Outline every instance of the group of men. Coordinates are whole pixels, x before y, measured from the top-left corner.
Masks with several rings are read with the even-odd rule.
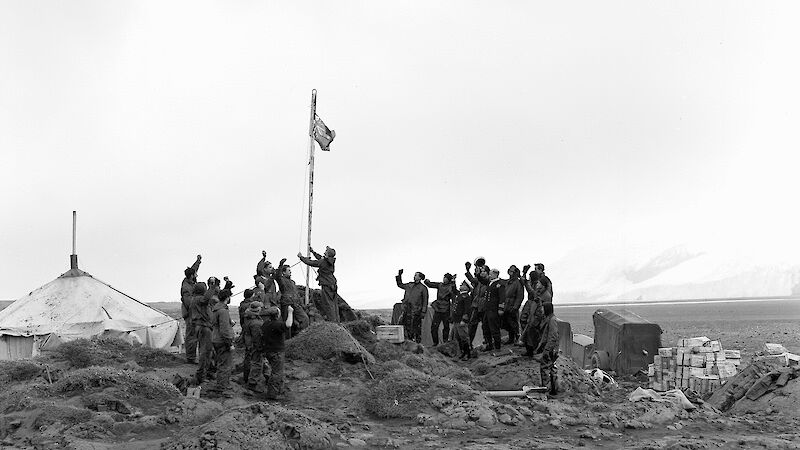
[[[291,267],[285,264],[286,260],[282,258],[277,269],[266,258],[266,252],[262,250],[262,258],[257,264],[254,279],[255,287],[243,290],[244,297],[239,307],[239,321],[242,330],[241,335],[245,348],[245,357],[243,363],[243,383],[256,393],[265,394],[267,399],[277,399],[283,392],[283,374],[285,341],[309,325],[309,318],[302,305],[296,284],[291,278]],[[230,380],[232,369],[233,326],[228,307],[232,294],[233,284],[226,276],[224,288],[218,278],[212,276],[205,282],[197,282],[197,274],[202,258],[199,254],[196,261],[184,270],[184,278],[181,285],[182,316],[185,322],[185,345],[187,362],[198,366],[194,381],[198,386],[207,380],[216,378],[216,383],[210,390],[226,397],[231,397]],[[316,259],[297,256],[307,265],[318,268],[318,280],[322,289],[322,300],[316,303],[324,319],[339,322],[338,308],[336,300],[335,251],[328,247],[324,255],[312,251]]]
[[[544,265],[540,263],[534,264],[534,270],[529,273],[531,265],[524,265],[522,272],[513,264],[507,270],[508,278],[502,280],[499,269],[489,267],[483,257],[477,257],[473,263],[465,262],[467,280],[456,287],[456,276],[449,273],[445,274],[441,283],[429,281],[422,272],[416,272],[412,282],[402,283],[403,270],[399,269],[396,279],[397,286],[404,290],[402,318],[400,322],[406,330],[406,338],[421,343],[422,321],[427,312],[428,302],[428,288],[437,289],[436,299],[430,305],[433,310],[433,319],[431,325],[431,335],[434,347],[440,343],[439,331],[442,327],[442,343],[454,338],[458,342],[462,360],[466,360],[473,356],[472,342],[475,338],[479,323],[482,327],[483,339],[482,351],[499,350],[503,344],[501,340],[501,329],[508,332],[506,344],[524,346],[526,355],[532,357],[540,363],[542,380],[545,385],[549,384],[551,392],[556,393],[553,365],[558,356],[559,335],[553,308],[553,291],[551,279],[545,275]],[[527,302],[523,303],[526,291],[528,295]]]

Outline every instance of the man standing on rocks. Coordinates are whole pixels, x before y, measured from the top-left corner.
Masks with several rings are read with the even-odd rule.
[[[505,281],[505,288],[504,292],[505,300],[505,305],[501,323],[501,329],[505,329],[508,333],[508,343],[513,345],[519,339],[519,310],[522,305],[524,297],[524,290],[523,285],[520,279],[520,272],[516,265],[511,265],[508,270],[509,279]]]
[[[239,322],[241,329],[241,339],[245,346],[245,352],[242,364],[243,370],[243,379],[244,385],[248,383],[250,368],[251,346],[246,337],[246,331],[248,327],[248,323],[249,317],[247,313],[249,307],[253,302],[253,290],[248,288],[244,290],[244,297],[238,308],[239,318]]]
[[[499,277],[499,270],[495,269],[490,269],[490,283],[488,287],[488,298],[486,304],[486,309],[484,319],[488,327],[489,335],[486,339],[488,343],[484,351],[501,350],[501,335],[500,331],[501,321],[501,314],[503,313],[505,297],[504,294],[504,282]]]
[[[402,301],[404,308],[405,324],[406,335],[407,339],[415,341],[417,343],[421,343],[421,326],[424,315],[427,313],[428,299],[428,290],[422,282],[425,278],[423,273],[419,272],[414,273],[414,282],[403,283],[402,280],[403,269],[399,269],[396,279],[397,286],[404,290],[404,297]]]
[[[458,342],[461,353],[461,360],[467,360],[471,357],[472,343],[469,339],[469,329],[467,324],[469,320],[469,314],[471,307],[471,297],[469,293],[470,285],[465,281],[460,285],[458,295],[454,301],[454,305],[452,317],[452,321],[454,325],[454,337]]]
[[[469,327],[469,336],[471,346],[476,335],[478,323],[481,323],[483,333],[484,345],[488,344],[490,337],[490,332],[485,317],[489,281],[489,269],[483,258],[476,259],[475,275],[473,276],[469,271],[472,266],[471,262],[465,262],[466,271],[465,274],[467,278],[472,285],[472,303],[470,312]]]
[[[220,395],[229,398],[233,398],[230,389],[230,377],[232,369],[232,357],[231,348],[233,343],[234,335],[228,307],[230,301],[231,293],[230,289],[222,289],[219,294],[219,300],[212,308],[212,315],[211,319],[212,327],[212,343],[214,348],[217,371],[217,381],[215,389]]]
[[[197,338],[191,316],[193,288],[197,280],[197,274],[201,261],[201,255],[197,255],[196,261],[192,265],[184,270],[185,277],[182,282],[180,291],[181,295],[181,311],[185,324],[185,337],[184,341],[187,363],[196,364],[197,344]]]
[[[198,353],[198,365],[195,382],[199,386],[204,382],[208,374],[210,364],[210,360],[213,350],[211,339],[211,298],[204,282],[200,282],[195,284],[193,292],[192,310],[191,314],[193,326],[197,337]]]
[[[292,307],[294,311],[294,326],[286,331],[286,339],[291,338],[292,336],[308,326],[309,319],[302,307],[298,306],[299,300],[296,284],[291,278],[291,267],[285,264],[286,258],[280,260],[280,264],[275,277],[280,293],[280,307],[282,320],[288,319],[288,308]]]
[[[262,390],[263,368],[263,350],[262,327],[264,322],[262,316],[262,303],[257,301],[253,301],[248,304],[247,310],[244,313],[245,319],[242,331],[245,343],[246,351],[245,361],[243,363],[244,378],[246,386],[250,389],[258,392]]]
[[[456,292],[456,288],[453,275],[446,273],[441,283],[433,282],[425,278],[424,284],[429,288],[437,289],[437,299],[431,304],[434,314],[432,319],[431,330],[432,341],[434,346],[438,346],[439,342],[439,330],[440,324],[443,324],[442,337],[443,344],[448,341],[450,333],[450,327],[451,303],[455,296]]]
[[[254,300],[259,301],[266,306],[279,306],[279,296],[274,278],[275,276],[275,270],[271,262],[266,260],[266,251],[262,250],[262,258],[257,264],[256,274],[254,278],[256,289],[254,293]]]
[[[334,249],[327,246],[324,255],[321,255],[312,249],[310,249],[316,260],[305,257],[300,253],[297,254],[298,258],[305,264],[318,269],[317,281],[320,286],[322,295],[321,304],[317,305],[320,312],[326,320],[337,323],[340,322],[339,306],[337,296],[337,280],[334,274],[335,270],[336,253]]]
[[[550,302],[552,302],[553,296],[553,289],[552,282],[549,277],[545,275],[545,266],[541,263],[534,264],[534,269],[539,275],[539,281],[545,290],[549,291],[549,296]],[[543,301],[545,304],[546,302],[544,299]]]
[[[267,400],[277,400],[284,390],[285,334],[285,330],[293,325],[293,309],[290,305],[288,308],[288,317],[284,322],[281,318],[279,309],[275,307],[269,307],[266,313],[267,317],[262,326],[262,349],[267,360],[271,368],[271,373],[267,382],[267,391],[266,396]]]
[[[557,320],[554,315],[553,303],[544,303],[543,308],[545,316],[540,333],[541,337],[540,342],[535,351],[534,359],[540,364],[540,370],[543,387],[550,386],[550,393],[554,395],[558,393],[557,386],[555,363],[558,357],[559,343],[559,334]]]

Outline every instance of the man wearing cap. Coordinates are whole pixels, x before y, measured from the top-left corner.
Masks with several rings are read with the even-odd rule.
[[[217,382],[214,390],[226,397],[231,398],[230,385],[230,377],[232,369],[232,355],[231,350],[234,336],[228,306],[232,292],[228,289],[222,289],[219,294],[219,300],[213,305],[212,310],[211,322],[212,326],[212,338],[211,338],[215,353],[215,358],[217,369]]]
[[[456,292],[456,288],[453,275],[446,273],[443,277],[443,281],[439,283],[425,279],[424,284],[429,288],[437,289],[437,298],[431,305],[434,312],[431,325],[431,333],[433,344],[436,347],[439,343],[439,332],[440,324],[443,324],[442,338],[442,342],[447,342],[450,334],[450,324],[451,304]]]
[[[280,261],[275,277],[280,293],[280,304],[281,316],[284,321],[288,318],[288,309],[291,305],[294,311],[294,319],[292,328],[286,330],[286,339],[290,338],[298,332],[307,327],[309,320],[304,310],[298,306],[299,300],[296,284],[291,277],[291,267],[285,264],[285,258]]]
[[[271,372],[267,384],[267,389],[266,396],[267,400],[277,400],[284,390],[285,330],[293,325],[293,309],[290,305],[288,308],[288,317],[284,322],[281,318],[280,311],[277,307],[269,307],[266,312],[267,320],[265,320],[262,326],[262,350],[271,368]]]
[[[264,322],[262,316],[262,306],[261,302],[255,301],[250,301],[244,314],[245,319],[242,331],[244,338],[246,350],[245,360],[243,363],[244,378],[246,386],[250,389],[259,392],[263,391],[263,356],[262,327]]]
[[[196,364],[197,344],[197,340],[196,333],[191,318],[193,288],[197,280],[197,274],[201,261],[201,255],[197,255],[196,261],[192,265],[184,270],[185,277],[182,282],[180,291],[181,297],[181,311],[185,324],[185,336],[184,340],[187,363]]]
[[[399,269],[396,279],[396,283],[398,287],[404,290],[404,296],[402,302],[404,306],[405,327],[407,338],[418,343],[421,343],[421,326],[424,315],[427,313],[428,301],[428,289],[422,282],[425,278],[424,274],[420,272],[414,273],[414,282],[403,283],[402,280],[403,269]]]
[[[310,247],[310,251],[316,259],[315,260],[305,257],[300,253],[297,254],[298,258],[307,265],[317,268],[317,280],[322,292],[321,304],[316,306],[327,321],[340,322],[339,306],[337,296],[337,280],[334,274],[335,270],[336,252],[332,247],[326,247],[324,255],[320,255]]]

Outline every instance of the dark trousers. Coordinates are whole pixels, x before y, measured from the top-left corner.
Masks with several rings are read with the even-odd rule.
[[[336,322],[336,323],[340,322],[340,318],[337,297],[337,287],[331,286],[321,286],[322,297],[321,313],[327,321]]]
[[[232,368],[232,358],[231,345],[227,343],[214,343],[213,345],[215,353],[215,360],[217,368],[216,381],[216,388],[220,391],[224,391],[229,389],[229,385]]]
[[[187,361],[191,362],[196,361],[197,355],[197,339],[195,327],[190,318],[186,318],[185,321],[186,330],[185,328],[185,337],[184,341]]]
[[[484,317],[484,324],[485,341],[489,348],[500,349],[501,347],[501,336],[500,331],[501,319],[497,310],[493,308],[487,310]],[[488,328],[488,337],[486,334]]]
[[[284,352],[264,352],[271,369],[269,377],[267,381],[267,399],[274,399],[284,392]]]
[[[246,352],[248,353],[247,360],[244,367],[248,372],[247,384],[250,386],[257,386],[262,385],[263,375],[263,367],[264,361],[263,354],[260,348],[252,347]]]
[[[501,319],[501,329],[508,331],[509,340],[509,344],[515,343],[519,338],[519,311],[518,310],[514,311],[509,311],[505,312]]]
[[[550,393],[555,394],[557,393],[557,386],[555,362],[558,357],[558,353],[544,353],[542,362],[540,364],[540,372],[542,384],[543,387],[549,387]]]
[[[404,314],[404,323],[406,339],[421,343],[421,328],[423,313],[420,311],[411,311],[407,310]]]
[[[205,380],[212,365],[213,346],[211,340],[211,327],[196,325],[195,327],[198,346],[198,366],[196,374],[196,382],[199,384]]]
[[[431,329],[431,334],[434,347],[439,344],[439,330],[440,324],[443,324],[442,342],[447,342],[449,337],[450,331],[449,314],[446,312],[434,312],[432,320]]]
[[[473,309],[470,315],[469,327],[469,331],[470,347],[474,341],[477,331],[478,325],[480,322],[483,326],[484,336],[484,342],[486,342],[487,337],[486,328],[484,324],[484,312]]]
[[[249,340],[245,338],[245,350],[242,364],[243,378],[244,382],[248,384],[249,380],[251,367],[251,360],[252,356],[253,344],[247,341]]]

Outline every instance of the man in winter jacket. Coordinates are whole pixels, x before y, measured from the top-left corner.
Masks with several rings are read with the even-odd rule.
[[[469,338],[469,329],[468,324],[472,301],[470,293],[470,285],[465,281],[459,286],[459,292],[454,301],[452,319],[454,331],[453,333],[454,337],[458,343],[461,351],[461,360],[467,360],[471,357],[472,344]]]
[[[433,282],[425,278],[424,284],[429,288],[437,289],[437,298],[431,305],[433,312],[433,317],[431,327],[431,333],[433,344],[436,347],[439,343],[439,332],[440,324],[443,324],[442,337],[442,342],[447,342],[450,334],[451,307],[451,303],[456,294],[456,287],[453,275],[446,273],[441,283]]]
[[[197,272],[202,259],[201,255],[197,255],[196,261],[189,267],[184,270],[185,277],[182,282],[180,291],[181,297],[181,309],[182,317],[185,322],[185,338],[184,338],[187,363],[196,364],[197,344],[197,340],[196,333],[191,318],[191,307],[193,291],[194,286],[197,280]]]
[[[211,363],[210,359],[213,352],[212,338],[211,303],[217,298],[209,291],[208,291],[204,282],[199,282],[194,285],[191,313],[192,321],[197,338],[198,352],[198,366],[196,374],[196,384],[199,385],[204,382],[208,374]]]
[[[266,251],[262,250],[262,258],[257,264],[256,274],[254,277],[254,281],[256,288],[254,292],[254,300],[262,302],[265,307],[270,306],[280,306],[279,300],[279,296],[275,280],[275,270],[271,262],[266,260]]]
[[[303,329],[308,326],[309,319],[303,308],[299,306],[299,297],[296,284],[291,277],[291,267],[285,264],[285,258],[280,261],[278,269],[275,275],[275,280],[278,286],[279,292],[279,301],[282,320],[288,319],[288,309],[291,305],[294,311],[293,327],[286,330],[286,338],[289,339]]]
[[[469,262],[465,263],[466,270],[465,274],[467,278],[472,285],[472,305],[470,313],[469,328],[470,342],[473,342],[477,331],[478,323],[481,323],[483,333],[484,345],[488,346],[489,339],[491,334],[489,330],[488,324],[485,319],[486,306],[488,290],[488,286],[490,282],[489,275],[489,267],[485,265],[485,260],[482,266],[476,266],[474,277],[469,271],[473,264]]]
[[[323,256],[312,249],[309,249],[316,260],[305,257],[300,253],[297,254],[298,258],[304,263],[309,266],[317,268],[317,279],[322,294],[321,303],[317,305],[320,312],[326,320],[334,322],[340,322],[340,314],[337,293],[338,289],[337,280],[334,274],[335,270],[336,252],[332,247],[327,247]]]
[[[242,329],[246,351],[246,357],[243,363],[243,369],[247,374],[244,378],[249,389],[259,392],[263,391],[263,355],[262,328],[263,324],[262,311],[263,305],[259,302],[253,301],[248,304],[247,310],[244,312],[245,318],[244,325]]]
[[[509,279],[505,280],[505,288],[504,292],[505,300],[505,305],[501,321],[501,329],[508,331],[508,343],[513,344],[519,339],[519,310],[522,305],[524,297],[524,288],[520,276],[520,271],[515,265],[511,265],[508,270]]]
[[[248,351],[247,342],[245,338],[245,332],[247,328],[247,311],[249,307],[253,302],[253,290],[248,288],[244,290],[244,297],[238,308],[239,322],[241,329],[241,338],[245,345],[245,352],[242,365],[243,369],[243,381],[246,385],[249,379],[250,359],[250,352]]]
[[[424,316],[427,312],[428,300],[428,290],[422,282],[425,277],[421,272],[414,273],[414,281],[407,283],[402,282],[403,269],[400,269],[396,277],[396,282],[398,287],[404,290],[404,296],[402,302],[404,306],[406,338],[421,343],[421,324]]]
[[[539,281],[542,285],[549,293],[550,300],[552,303],[553,293],[553,289],[552,282],[549,277],[545,273],[545,268],[543,263],[539,263],[534,264],[534,269],[539,275]]]
[[[217,382],[214,390],[226,397],[231,398],[230,385],[230,377],[232,369],[232,357],[231,348],[233,343],[234,335],[228,307],[231,295],[231,291],[227,289],[222,289],[219,294],[219,300],[213,305],[212,310],[211,322],[212,326],[212,336],[211,338],[215,353],[215,358],[217,369]]]
[[[285,328],[291,328],[293,321],[293,307],[288,307],[288,317],[285,321],[281,319],[280,310],[275,307],[269,307],[266,312],[267,317],[262,326],[262,349],[271,369],[270,375],[267,381],[267,389],[266,396],[267,400],[276,400],[284,391],[285,335]]]
[[[539,344],[535,351],[534,359],[540,363],[540,371],[543,386],[550,386],[550,393],[555,395],[558,391],[554,363],[558,357],[559,341],[559,334],[557,320],[554,314],[552,303],[544,303],[543,308],[545,316],[540,333],[541,336]]]
[[[504,281],[499,278],[499,270],[495,269],[490,269],[490,283],[488,287],[488,294],[484,318],[485,323],[488,328],[489,334],[485,351],[497,350],[501,349],[501,335],[500,331],[501,319],[504,309],[505,296],[504,295]]]
[[[534,352],[540,341],[540,335],[542,323],[544,320],[543,299],[550,299],[548,290],[544,289],[539,280],[539,275],[537,271],[531,272],[529,279],[527,275],[530,266],[526,265],[523,269],[524,286],[528,294],[529,299],[520,315],[520,322],[524,324],[521,340],[526,349],[526,356],[533,356]]]

